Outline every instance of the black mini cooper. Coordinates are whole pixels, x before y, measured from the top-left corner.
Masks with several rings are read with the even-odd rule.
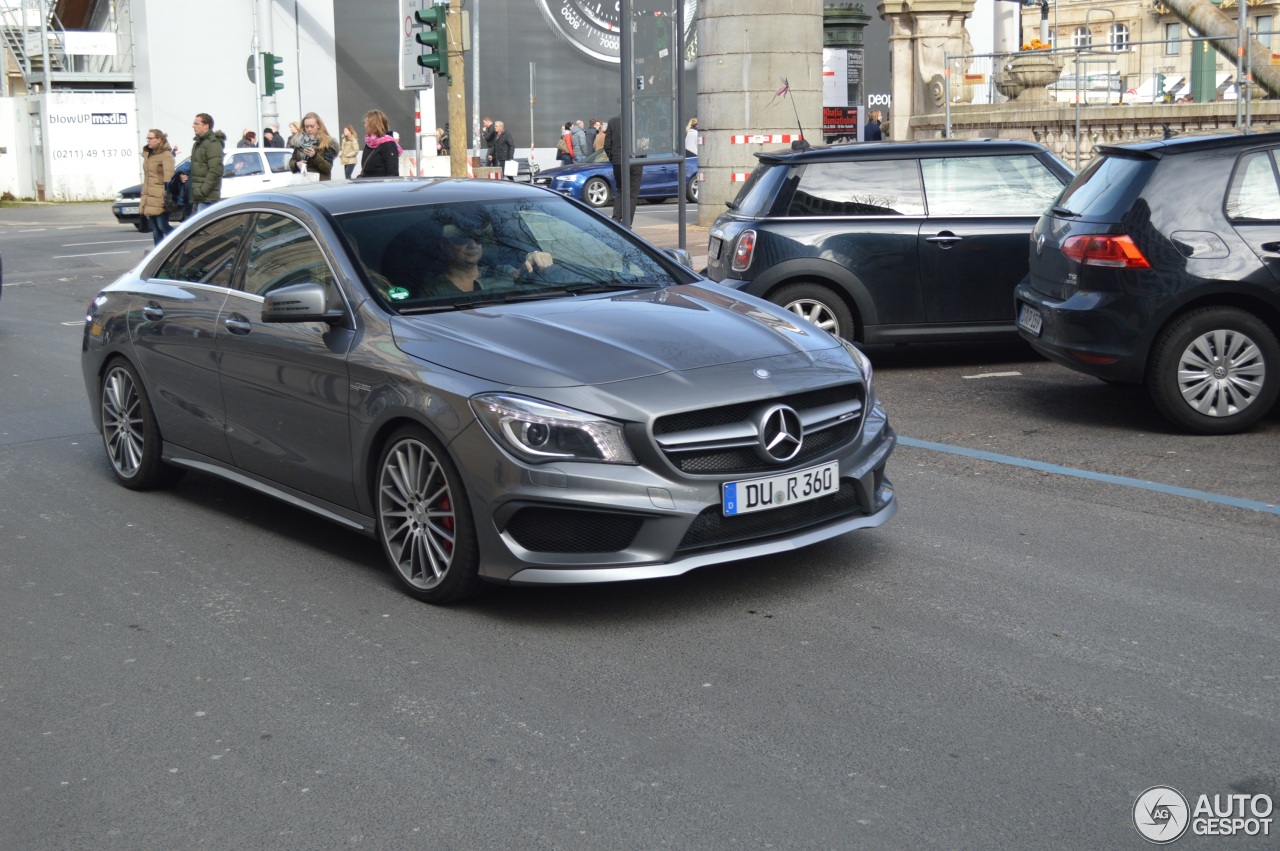
[[[1027,238],[1036,222],[1071,179],[1072,171],[1043,147],[1029,142],[984,140],[872,143],[757,154],[759,162],[737,196],[711,227],[707,277],[772,301],[837,336],[866,343],[940,341],[1017,336],[1011,306],[1013,290],[1027,273]]]

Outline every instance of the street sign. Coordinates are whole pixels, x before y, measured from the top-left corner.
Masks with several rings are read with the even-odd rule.
[[[423,46],[416,41],[417,32],[423,31],[423,26],[417,22],[415,12],[437,5],[431,0],[399,0],[399,89],[405,90],[429,89],[433,87],[435,73],[419,65],[417,60],[423,51]]]
[[[250,83],[257,83],[256,64],[256,57],[251,54],[247,61],[246,70]]]

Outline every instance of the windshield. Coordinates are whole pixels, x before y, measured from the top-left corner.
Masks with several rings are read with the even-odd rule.
[[[368,211],[338,216],[338,224],[349,241],[374,295],[392,312],[412,314],[582,293],[664,287],[680,282],[648,248],[610,226],[596,215],[551,195],[547,199],[443,204]]]

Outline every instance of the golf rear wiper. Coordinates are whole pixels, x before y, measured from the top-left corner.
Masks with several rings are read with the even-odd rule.
[[[1071,218],[1079,217],[1080,213],[1071,210],[1055,203],[1050,209],[1050,212],[1056,215]]]

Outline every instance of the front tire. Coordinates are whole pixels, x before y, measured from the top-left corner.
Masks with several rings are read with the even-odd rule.
[[[593,177],[587,181],[583,188],[583,201],[593,208],[599,208],[607,205],[611,202],[613,193],[607,181],[600,177]]]
[[[1184,429],[1198,434],[1228,434],[1244,431],[1268,413],[1280,390],[1280,344],[1271,329],[1254,315],[1236,308],[1214,307],[1191,311],[1167,327],[1156,340],[1147,377],[1148,392],[1163,415]]]
[[[693,204],[697,204],[699,190],[698,185],[697,176],[696,174],[688,180],[686,192],[686,202]]]
[[[410,427],[396,432],[387,443],[379,462],[376,499],[378,529],[386,557],[403,589],[415,598],[432,603],[454,602],[475,594],[480,582],[478,548],[472,516],[460,475],[440,443],[422,428]]]
[[[141,219],[133,223],[136,230],[142,233],[146,233],[150,232],[150,227],[148,223],[145,219]]]
[[[163,441],[148,397],[134,367],[124,360],[116,360],[103,375],[100,396],[103,441],[113,473],[120,484],[133,490],[147,490],[177,481],[183,472],[166,464],[162,457]]]
[[[850,309],[833,290],[821,284],[805,282],[786,285],[770,295],[769,300],[833,335],[853,341],[855,337],[855,323]]]

